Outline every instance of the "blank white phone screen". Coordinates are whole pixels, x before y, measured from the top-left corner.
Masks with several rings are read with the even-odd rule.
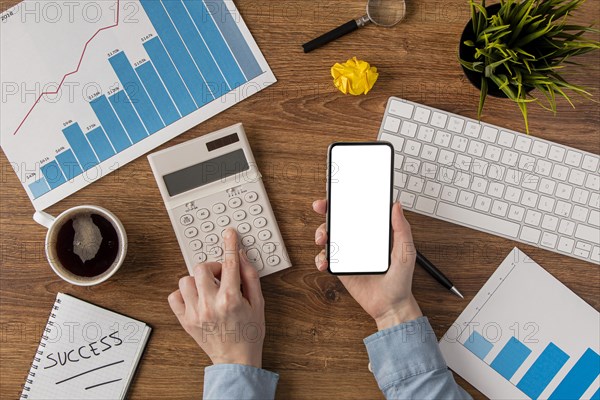
[[[335,144],[330,148],[329,183],[329,268],[332,273],[379,273],[387,271],[389,266],[390,244],[390,226],[392,157],[393,151],[391,147],[385,144]]]

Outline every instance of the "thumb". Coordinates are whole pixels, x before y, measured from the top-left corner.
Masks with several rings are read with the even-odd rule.
[[[403,213],[400,203],[396,202],[393,206],[392,211],[393,244],[392,255],[392,264],[404,264],[408,262],[413,263],[416,256],[416,250],[414,246],[412,234],[410,225]]]

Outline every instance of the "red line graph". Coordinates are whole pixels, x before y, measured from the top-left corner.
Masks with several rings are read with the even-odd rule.
[[[116,18],[115,23],[108,26],[103,27],[97,30],[86,42],[83,49],[76,68],[72,71],[65,74],[59,84],[55,91],[50,91],[42,92],[33,104],[32,106],[14,132],[13,135],[16,135],[19,130],[29,116],[31,114],[35,107],[43,96],[48,94],[53,95],[58,93],[67,77],[74,74],[78,72],[86,52],[88,46],[97,35],[101,32],[118,26],[119,24],[119,4],[120,0],[116,0]]]

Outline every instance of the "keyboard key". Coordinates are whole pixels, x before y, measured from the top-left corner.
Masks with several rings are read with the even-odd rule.
[[[523,188],[533,190],[537,190],[538,184],[540,180],[540,178],[536,175],[535,174],[525,173],[522,180],[521,185]]]
[[[564,148],[553,145],[550,148],[548,156],[549,159],[559,162],[562,162],[564,158],[566,152]]]
[[[572,235],[575,229],[575,223],[571,221],[563,219],[560,223],[558,228],[558,232],[561,234],[565,235],[570,236]]]
[[[570,213],[572,206],[571,204],[563,202],[564,201],[558,201],[554,213],[560,216],[564,217],[568,217]]]
[[[468,139],[462,136],[455,135],[452,140],[451,148],[459,152],[465,152],[468,144]]]
[[[594,208],[600,208],[600,194],[596,192],[595,192],[591,194],[590,198],[589,205]]]
[[[454,181],[454,184],[459,187],[465,188],[469,188],[471,180],[471,175],[462,171],[457,171],[456,177]]]
[[[582,207],[577,205],[575,205],[572,213],[571,218],[577,221],[584,222],[586,222],[586,220],[588,216],[588,209]],[[591,211],[594,212],[596,211]]]
[[[489,145],[488,145],[485,152],[484,158],[496,162],[500,160],[501,154],[501,149],[497,147]]]
[[[456,156],[455,166],[458,169],[465,171],[469,171],[471,165],[472,159],[472,158],[460,153]]]
[[[539,159],[536,165],[535,172],[538,174],[545,176],[549,176],[551,171],[552,165],[551,163],[545,160]]]
[[[386,141],[392,144],[394,148],[395,151],[400,152],[402,151],[403,145],[405,140],[403,137],[395,136],[385,132],[382,132],[380,138],[381,141]]]
[[[533,154],[539,157],[546,157],[547,152],[549,147],[547,143],[536,140],[535,140],[531,151]]]
[[[481,193],[485,193],[488,185],[488,181],[479,177],[474,177],[472,182],[471,189],[475,192]]]
[[[541,231],[530,227],[524,226],[521,231],[520,238],[521,240],[535,244],[537,244],[539,241],[541,235]]]
[[[577,167],[580,165],[582,158],[582,154],[571,150],[568,150],[566,155],[565,162],[568,165],[572,166]]]
[[[542,236],[542,238],[540,242],[541,245],[548,248],[553,249],[556,247],[557,239],[558,241],[558,236],[554,234],[548,232],[544,232]]]
[[[556,217],[549,215],[545,215],[542,221],[542,228],[552,231],[556,231],[556,230],[558,226],[559,219]]]
[[[404,188],[406,184],[407,178],[408,180],[408,175],[405,174],[400,172],[395,172],[394,175],[394,185],[395,187]]]
[[[446,124],[447,119],[447,115],[441,113],[434,110],[433,115],[431,121],[431,125],[436,126],[434,127],[444,128]]]
[[[451,139],[451,134],[448,133],[443,131],[437,131],[436,134],[434,141],[436,145],[444,147],[448,147],[449,144]]]
[[[518,136],[516,140],[516,142],[514,148],[522,152],[526,153],[530,150],[533,140],[529,138],[522,136]]]
[[[216,214],[220,214],[224,212],[226,208],[226,206],[222,203],[217,203],[213,205],[212,209]]]
[[[424,180],[421,178],[415,176],[411,176],[408,182],[407,189],[415,192],[419,193],[422,191],[424,184]]]
[[[472,155],[476,157],[482,157],[485,147],[484,143],[474,140],[469,141],[469,146],[467,152],[471,155]]]
[[[525,219],[525,223],[529,225],[536,226],[538,226],[541,220],[542,214],[539,212],[533,210],[529,210],[526,212]]]
[[[513,205],[511,205],[509,211],[508,218],[519,222],[523,220],[525,212],[525,209],[519,206]]]
[[[397,133],[401,123],[401,120],[397,118],[389,116],[387,116],[385,120],[384,126],[384,130],[395,133]]]
[[[488,126],[485,126],[482,131],[481,138],[483,140],[491,143],[495,143],[496,141],[497,135],[499,130]]]
[[[502,198],[502,196],[504,192],[505,186],[503,183],[497,182],[491,182],[489,186],[488,194],[491,196],[498,198]]]
[[[414,123],[410,121],[404,121],[402,124],[400,132],[401,135],[409,137],[415,137],[417,129],[417,124]]]
[[[441,217],[481,230],[511,237],[517,237],[519,231],[520,225],[503,219],[484,214],[443,202],[439,202],[436,214]]]
[[[422,173],[421,175],[428,179],[434,180],[437,174],[437,166],[438,165],[426,162],[424,164],[423,162],[422,170],[421,168]]]
[[[397,169],[401,169],[404,160],[404,156],[396,153],[394,155],[394,168]]]
[[[486,212],[488,212],[490,208],[491,204],[491,199],[487,197],[479,195],[476,200],[475,205],[475,209]]]
[[[425,126],[420,126],[418,132],[417,137],[419,140],[429,142],[429,143],[433,140],[434,132],[433,128]]]
[[[594,247],[590,257],[593,261],[600,262],[600,247],[596,246],[597,247]]]
[[[444,165],[451,165],[453,162],[455,157],[455,153],[444,149],[443,148],[440,152],[438,159],[438,163]]]
[[[247,192],[244,196],[245,201],[249,203],[255,202],[258,198],[258,196],[256,192],[250,191],[252,192]]]
[[[506,167],[499,165],[493,165],[492,163],[488,169],[488,171],[487,175],[490,179],[498,181],[503,181],[506,170]]]
[[[406,145],[404,149],[404,153],[410,155],[414,156],[418,156],[420,152],[421,147],[421,143],[411,140],[406,140]]]
[[[592,227],[580,224],[579,224],[576,229],[575,233],[575,237],[582,240],[585,240],[592,243],[600,243],[600,229]]]
[[[438,183],[430,181],[428,181],[425,186],[424,193],[425,194],[429,196],[437,198],[439,195],[441,189],[441,185]]]
[[[590,192],[586,190],[578,188],[575,188],[572,199],[575,202],[581,204],[587,204],[588,199]]]
[[[600,212],[596,210],[592,210],[588,219],[588,223],[589,223],[594,226],[599,226],[600,224]]]
[[[596,172],[597,168],[598,168],[599,158],[588,155],[585,155],[583,159],[582,166],[583,169],[593,172]]]
[[[574,240],[573,240],[569,238],[561,237],[558,244],[558,250],[559,250],[566,253],[571,253],[573,249],[574,244]]]
[[[481,125],[478,123],[472,121],[468,121],[466,125],[464,133],[465,135],[473,138],[477,138],[481,129]]]
[[[451,116],[449,121],[448,124],[448,129],[453,132],[457,133],[461,133],[464,125],[464,120],[456,117],[455,116]]]
[[[539,189],[537,189],[541,192],[546,194],[553,195],[556,185],[555,181],[550,180],[543,177],[540,181]]]
[[[420,160],[408,157],[406,157],[405,160],[403,167],[404,171],[414,174],[418,173],[420,168],[421,162]]]
[[[492,206],[491,213],[502,217],[506,216],[508,209],[508,203],[502,202],[504,201],[495,200]]]
[[[552,172],[552,177],[557,180],[566,181],[567,178],[569,174],[569,170],[568,167],[561,165],[555,165]]]
[[[449,186],[444,186],[444,187],[441,194],[441,199],[449,202],[453,203],[455,202],[457,197],[458,191],[456,188]]]
[[[592,174],[588,174],[585,184],[585,188],[586,187],[592,190],[596,191],[600,190],[600,176],[598,175]]]
[[[502,146],[511,148],[515,139],[515,135],[511,133],[505,131],[501,131],[498,140],[498,144]]]
[[[429,122],[429,119],[431,112],[430,110],[422,107],[417,107],[413,119],[417,121],[425,124]]]
[[[521,189],[509,186],[506,190],[506,192],[504,196],[504,199],[515,203],[519,201],[522,191]]]
[[[404,191],[400,193],[399,201],[402,205],[403,207],[412,208],[416,197],[414,194]]]
[[[520,185],[524,175],[525,174],[521,171],[517,170],[510,168],[512,169],[508,169],[505,178],[505,182],[512,185],[518,186]]]
[[[251,226],[247,223],[242,223],[238,225],[237,229],[240,234],[244,234],[249,232],[251,230]]]
[[[576,257],[577,256],[584,258],[588,258],[589,256],[589,252],[587,251],[581,250],[577,248],[576,247],[573,251],[573,253]]]
[[[438,181],[442,182],[443,183],[450,183],[454,182],[455,171],[453,169],[445,167],[441,167],[439,168],[438,177]]]
[[[509,150],[505,150],[502,155],[502,163],[508,166],[513,167],[517,165],[518,159],[519,158],[518,154]]]
[[[584,242],[578,241],[580,242],[577,242],[575,247],[589,252],[590,251],[592,250],[592,246],[589,244]]]
[[[569,182],[576,185],[583,185],[585,180],[585,172],[577,170],[571,170],[571,172],[568,179]]]
[[[439,148],[428,145],[423,145],[423,150],[421,156],[423,158],[430,161],[435,161],[436,158],[438,153],[438,149]]]
[[[430,214],[433,214],[435,208],[436,202],[435,200],[430,199],[423,196],[419,196],[416,203],[415,208],[416,209],[423,212]]]
[[[463,190],[463,191],[460,192],[458,200],[458,204],[468,207],[471,207],[475,198],[474,194]],[[438,212],[439,214],[439,209]]]
[[[391,100],[388,110],[389,113],[403,118],[411,118],[414,108],[413,104],[410,104],[396,100]]]
[[[559,198],[565,199],[568,200],[571,198],[571,194],[573,189],[573,187],[562,183],[559,183],[557,187],[556,193],[555,195]]]
[[[541,196],[540,199],[539,203],[537,207],[538,209],[551,213],[554,208],[555,202],[555,200],[546,196]]]
[[[252,215],[257,215],[261,213],[262,211],[262,206],[261,206],[258,204],[253,204],[249,209],[249,213]]]
[[[528,207],[535,207],[537,203],[538,195],[535,193],[527,191],[525,191],[522,198],[521,203],[522,204]]]
[[[490,164],[486,161],[479,159],[477,159],[473,161],[472,166],[472,172],[477,175],[484,176],[486,175],[489,165]]]
[[[535,158],[528,155],[523,154],[519,159],[518,165],[520,170],[533,171],[535,166]]]

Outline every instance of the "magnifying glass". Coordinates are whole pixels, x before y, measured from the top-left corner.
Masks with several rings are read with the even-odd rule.
[[[359,18],[348,22],[338,27],[303,45],[304,52],[307,53],[366,25],[367,23],[371,22],[381,27],[390,28],[396,25],[405,17],[406,11],[405,0],[368,0],[366,10],[366,14]]]

